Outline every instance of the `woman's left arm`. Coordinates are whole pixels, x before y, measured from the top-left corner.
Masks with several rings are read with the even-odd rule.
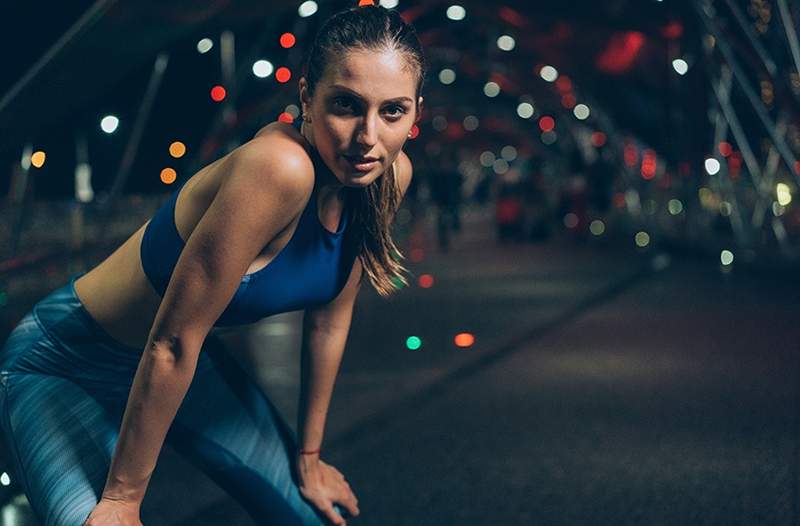
[[[300,398],[298,410],[298,433],[299,447],[305,450],[316,450],[321,447],[326,417],[337,373],[340,365],[349,331],[355,300],[359,290],[363,271],[359,258],[356,258],[346,284],[334,300],[320,307],[306,309],[303,321],[301,361],[301,379]],[[407,156],[401,150],[396,161],[398,170],[396,174],[402,197],[406,192],[412,179],[412,166]],[[307,455],[298,455],[298,460],[308,460],[300,458]]]

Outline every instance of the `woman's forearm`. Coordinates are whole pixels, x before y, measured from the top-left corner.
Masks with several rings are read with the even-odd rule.
[[[303,338],[301,356],[301,380],[298,410],[298,433],[299,447],[306,449],[319,449],[322,443],[326,418],[336,378],[343,354],[348,333],[348,328],[329,328],[314,326],[306,319],[303,324]]]
[[[136,372],[124,414],[117,443],[103,494],[105,498],[141,503],[168,430],[194,376],[198,352],[187,342],[173,340],[168,343],[148,343]]]

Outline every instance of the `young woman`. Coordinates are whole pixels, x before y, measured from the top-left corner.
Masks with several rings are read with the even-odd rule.
[[[358,502],[342,473],[319,458],[327,409],[350,325],[354,301],[364,274],[381,295],[392,293],[392,279],[406,280],[390,232],[391,222],[412,177],[412,167],[402,148],[421,110],[425,62],[415,32],[396,12],[369,5],[337,13],[322,26],[309,54],[298,88],[304,117],[296,126],[272,122],[241,147],[200,170],[180,187],[156,214],[105,260],[39,301],[15,328],[0,353],[0,417],[4,437],[31,505],[45,526],[140,526],[140,506],[164,441],[169,442],[238,500],[259,524],[294,525],[345,524],[343,514],[359,515]],[[294,435],[272,404],[228,355],[210,330],[215,326],[248,323],[276,313],[304,309],[298,437]]]

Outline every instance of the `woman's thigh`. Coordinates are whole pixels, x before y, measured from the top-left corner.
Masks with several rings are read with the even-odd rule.
[[[219,339],[210,336],[206,341],[193,381],[177,414],[167,440],[190,461],[202,469],[245,508],[258,524],[295,525],[314,525],[327,524],[322,515],[300,495],[292,469],[296,447],[296,439],[294,433],[265,394],[247,375],[224,348]]]
[[[82,388],[69,380],[54,376],[26,373],[4,373],[1,379],[0,402],[3,435],[17,474],[34,511],[44,526],[78,526],[82,525],[101,495],[117,436],[121,416],[112,414]]]

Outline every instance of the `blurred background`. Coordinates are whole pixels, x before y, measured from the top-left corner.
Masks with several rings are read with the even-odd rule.
[[[362,287],[326,428],[323,458],[344,472],[360,501],[361,515],[349,523],[371,525],[686,524],[798,524],[800,357],[798,353],[800,210],[796,203],[800,170],[800,5],[789,0],[637,0],[526,2],[380,0],[415,25],[428,57],[424,113],[406,147],[416,174],[395,223],[395,236],[411,272],[409,285],[387,300]],[[76,273],[94,267],[150,218],[175,187],[276,120],[291,122],[300,115],[297,87],[302,59],[322,21],[357,1],[75,1],[43,4],[17,2],[3,7],[0,42],[0,336],[3,340],[34,303]],[[145,501],[145,525],[254,524],[237,503],[177,452],[165,447]],[[218,332],[295,428],[301,311]],[[0,525],[36,524],[3,447],[0,451]]]

